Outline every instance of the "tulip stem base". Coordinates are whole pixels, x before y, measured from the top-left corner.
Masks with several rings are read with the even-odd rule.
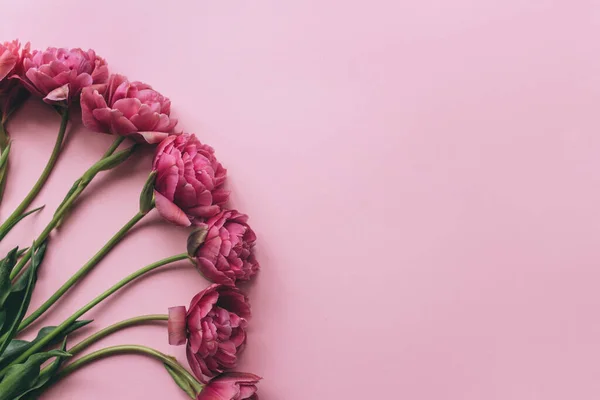
[[[45,302],[22,322],[19,327],[19,331],[24,330],[46,312],[53,305],[72,287],[92,270],[128,233],[145,215],[140,212],[138,212],[85,264],[68,280]]]
[[[61,112],[61,123],[54,147],[45,167],[40,176],[30,191],[9,217],[0,226],[0,240],[2,240],[14,226],[16,221],[18,220],[31,204],[41,190],[48,179],[59,157],[62,147],[69,120],[69,112],[68,108],[64,108]],[[3,183],[6,179],[5,172],[3,169],[2,176]]]
[[[203,385],[197,381],[195,377],[175,359],[149,347],[134,345],[122,345],[118,346],[108,347],[86,355],[68,365],[59,372],[53,380],[55,382],[65,377],[91,362],[114,355],[131,354],[135,354],[147,356],[154,358],[171,368],[190,383],[196,392],[196,395],[202,391]]]
[[[10,364],[12,365],[19,364],[23,362],[32,355],[38,352],[44,348],[77,320],[94,307],[126,285],[140,277],[160,267],[188,258],[187,252],[173,256],[168,257],[148,265],[131,274],[111,287],[74,313],[62,323],[23,353]]]

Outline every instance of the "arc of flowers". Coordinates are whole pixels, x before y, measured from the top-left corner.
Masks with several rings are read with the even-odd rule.
[[[220,399],[226,400],[257,399],[256,384],[260,378],[252,374],[232,372],[246,344],[246,328],[251,314],[248,299],[237,286],[238,282],[249,281],[260,268],[254,252],[256,235],[249,225],[247,215],[226,207],[230,192],[224,188],[227,171],[216,158],[213,148],[201,142],[194,133],[176,132],[177,121],[171,117],[171,101],[145,83],[130,80],[120,74],[109,74],[108,64],[92,50],[53,48],[31,51],[29,43],[22,47],[18,41],[0,43],[0,199],[7,179],[10,141],[5,127],[29,94],[40,98],[60,113],[61,123],[55,146],[43,171],[29,193],[0,227],[0,240],[28,213],[28,209],[46,183],[59,157],[73,106],[80,105],[83,124],[92,131],[115,135],[115,140],[102,157],[76,180],[48,224],[34,242],[39,244],[47,241],[51,232],[59,225],[87,187],[99,173],[118,167],[141,145],[158,145],[150,173],[140,195],[140,209],[105,245],[46,301],[26,318],[20,316],[14,321],[20,333],[56,304],[64,294],[86,276],[154,207],[165,220],[180,226],[193,228],[186,243],[186,252],[153,263],[133,273],[99,295],[58,326],[47,331],[8,360],[0,352],[0,400],[4,400],[2,393],[18,393],[22,385],[26,393],[42,394],[51,384],[95,360],[116,354],[133,353],[149,355],[163,362],[177,383],[191,397],[199,400]],[[84,314],[121,288],[152,270],[188,258],[206,278],[215,282],[195,295],[188,307],[170,307],[168,315],[134,317],[98,332],[71,349],[74,356],[90,344],[120,329],[147,321],[168,321],[168,341],[174,345],[186,345],[186,354],[193,376],[175,361],[151,349],[135,346],[107,348],[83,357],[64,367],[59,365],[66,352],[43,353],[44,348],[66,335]],[[15,287],[23,281],[18,275],[32,276],[29,265],[35,250],[33,248],[10,260],[0,264],[0,286]],[[33,359],[46,359],[53,356],[59,357],[53,365],[45,368],[31,381],[31,375],[17,372],[31,367]],[[15,339],[3,331],[0,317],[0,344]],[[126,139],[133,143],[122,150],[118,149]],[[4,304],[0,300],[0,316]]]

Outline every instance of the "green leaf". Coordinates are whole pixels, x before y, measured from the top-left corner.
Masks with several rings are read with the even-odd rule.
[[[48,326],[39,330],[35,340],[29,341],[14,339],[10,342],[2,355],[0,355],[0,370],[9,364],[19,356],[52,332],[57,327],[53,326]],[[80,320],[82,321],[77,321],[70,325],[65,331],[49,344],[49,347],[59,342],[65,338],[71,333],[87,325],[93,321],[91,320]]]
[[[0,240],[2,240],[8,233],[13,228],[22,220],[28,216],[38,211],[42,210],[45,206],[45,205],[39,207],[29,211],[21,215],[17,218],[9,223],[1,233],[0,231]]]
[[[46,368],[39,374],[37,379],[30,389],[27,390],[14,399],[17,400],[21,399],[25,397],[29,400],[38,398],[42,391],[41,389],[47,384],[58,370],[64,361],[64,357],[57,357],[48,368]],[[65,336],[60,350],[66,353],[67,342],[67,338]]]
[[[0,332],[2,328],[4,324],[4,323],[6,320],[6,314],[7,314],[5,310],[0,310]],[[1,336],[0,338],[1,340]]]
[[[7,368],[5,372],[4,377],[0,383],[0,400],[16,400],[36,386],[40,373],[41,365],[50,358],[59,357],[70,357],[70,354],[61,350],[53,350],[45,353],[37,353],[28,358],[24,363],[13,365]]]
[[[7,255],[0,263],[0,309],[2,309],[4,304],[6,300],[10,294],[11,290],[11,285],[10,274],[16,263],[17,258],[18,254],[18,246],[10,251]]]
[[[29,251],[30,247],[26,247],[22,249],[20,249],[17,253],[17,259],[18,259],[24,254],[28,251]]]
[[[141,192],[139,201],[140,205],[140,212],[143,214],[147,214],[154,206],[154,183],[157,175],[157,171],[152,171],[149,175],[147,179]]]
[[[110,156],[104,158],[95,164],[94,167],[89,169],[82,177],[82,182],[89,182],[99,172],[108,170],[114,168],[119,165],[127,159],[134,151],[138,146],[134,144],[134,145],[124,150],[115,153]]]
[[[37,278],[37,271],[42,262],[46,247],[46,242],[38,249],[35,244],[32,247],[33,254],[31,264],[27,271],[19,278],[13,287],[5,303],[6,319],[0,332],[0,355],[2,355],[7,347],[18,331],[18,327],[26,313]]]
[[[204,243],[208,232],[208,227],[205,223],[198,225],[200,226],[189,234],[187,241],[187,253],[192,259],[196,257],[196,253],[201,245]]]
[[[8,158],[12,144],[12,141],[9,141],[7,146],[4,148],[0,154],[0,169],[3,169],[5,166],[8,160]]]
[[[166,369],[173,379],[177,385],[189,395],[191,399],[196,399],[196,394],[194,389],[190,383],[186,378],[182,376],[168,365],[164,364]]]
[[[61,203],[61,206],[58,207],[54,214],[55,217],[61,210],[62,206],[71,196],[77,189],[79,186],[81,182],[81,178],[78,178],[74,183],[67,194],[66,195]]]

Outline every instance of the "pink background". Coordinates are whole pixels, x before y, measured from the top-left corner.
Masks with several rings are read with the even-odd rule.
[[[239,368],[263,375],[261,399],[487,399],[596,399],[600,397],[599,253],[600,213],[600,4],[593,0],[467,0],[139,1],[21,0],[2,3],[1,39],[31,40],[36,48],[49,45],[92,47],[108,60],[113,70],[150,83],[171,98],[181,126],[215,147],[218,156],[229,170],[234,207],[248,213],[260,239],[258,250],[263,269],[250,293],[254,311],[249,343]],[[150,153],[99,179],[53,241],[33,303],[39,304],[86,261],[136,211],[138,194],[149,168]],[[185,399],[158,363],[132,355],[97,363],[52,389],[46,399]],[[134,231],[43,323],[56,323],[126,274],[150,262],[183,251],[186,231],[164,224],[155,215]],[[134,315],[165,312],[168,306],[184,304],[207,283],[183,262],[180,267],[141,280],[90,313],[97,328]],[[45,164],[58,127],[58,118],[43,106],[31,102],[9,127],[15,140],[11,177],[0,215],[5,218],[25,194]],[[24,223],[5,240],[0,251],[16,244],[27,245],[51,217],[52,212],[75,178],[105,150],[112,138],[89,132],[74,123],[65,153],[37,204],[47,203],[48,210]],[[164,326],[134,328],[104,340],[103,344],[146,343],[184,359],[184,349],[167,346]]]

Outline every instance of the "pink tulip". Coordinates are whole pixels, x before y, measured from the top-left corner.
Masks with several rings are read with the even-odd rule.
[[[23,65],[24,71],[19,77],[26,88],[33,94],[43,98],[45,102],[52,104],[68,104],[80,94],[82,89],[89,86],[106,82],[108,75],[108,68],[105,61],[92,50],[84,51],[78,48],[72,49],[50,47],[44,51],[35,50],[24,57]]]
[[[14,76],[19,76],[23,74],[23,59],[29,55],[30,46],[28,42],[21,50],[21,43],[17,40],[0,44],[0,111],[2,114],[2,122],[4,123],[9,114],[25,100],[27,96],[27,91],[23,88],[18,79],[9,79]]]
[[[20,43],[18,40],[15,40],[11,42],[5,42],[0,45],[0,81],[2,81],[14,74],[14,70],[21,60]]]
[[[253,374],[249,373],[230,372],[223,374],[209,382],[200,393],[195,400],[258,400],[257,389],[256,385],[261,378]]]
[[[197,267],[206,278],[216,283],[234,286],[237,280],[247,281],[260,269],[253,250],[256,239],[256,235],[247,223],[248,216],[235,210],[225,210],[201,225],[202,234],[204,241],[196,247],[194,240],[197,231],[192,233],[188,241],[188,253],[195,258]]]
[[[170,117],[170,100],[151,88],[151,86],[137,81],[131,82],[122,75],[115,74],[110,76],[106,84],[89,87],[83,90],[81,98],[82,117],[84,125],[89,129],[99,132],[130,137],[135,140],[155,144],[166,138],[173,130],[177,123],[176,119]]]
[[[177,136],[173,135],[163,140],[157,148],[153,165],[153,170],[157,172],[155,184],[155,200],[158,211],[167,220],[182,226],[189,226],[193,223],[199,223],[219,213],[222,205],[226,202],[230,193],[222,188],[226,178],[226,170],[217,160],[211,147],[200,142],[194,134],[182,134]]]
[[[237,356],[244,348],[246,341],[246,333],[247,319],[251,316],[250,308],[247,298],[235,287],[213,284],[196,295],[192,300],[185,317],[186,325],[180,323],[185,307],[174,307],[169,314],[169,333],[170,343],[183,344],[182,338],[187,337],[187,357],[191,368],[198,379],[205,383],[226,370],[234,369],[237,364]]]

